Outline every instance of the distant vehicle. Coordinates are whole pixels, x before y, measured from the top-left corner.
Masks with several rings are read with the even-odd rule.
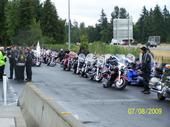
[[[118,45],[119,43],[119,41],[115,39],[112,39],[110,44],[113,45]]]
[[[148,41],[146,45],[148,47],[157,47],[160,43],[160,36],[149,36]]]
[[[126,42],[125,42],[121,40],[117,40],[113,38],[114,39],[112,39],[110,44],[113,45],[126,45]]]

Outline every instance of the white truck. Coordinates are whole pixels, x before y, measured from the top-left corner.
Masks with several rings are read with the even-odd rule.
[[[157,47],[160,43],[160,36],[149,36],[148,41],[146,44],[147,47]]]

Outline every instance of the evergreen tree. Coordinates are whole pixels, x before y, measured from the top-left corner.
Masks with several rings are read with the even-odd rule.
[[[29,29],[31,24],[32,24],[34,17],[34,11],[33,4],[33,0],[20,0],[19,13],[19,28],[23,30],[27,30]]]
[[[165,32],[164,30],[165,34],[165,41],[168,42],[169,41],[170,43],[170,14],[165,5],[163,11],[164,24],[164,28]]]
[[[80,30],[78,24],[78,22],[76,21],[74,21],[72,26],[71,29],[71,40],[73,43],[78,42],[80,42]],[[68,27],[67,26],[67,28],[68,28]]]
[[[149,13],[145,6],[144,5],[141,16],[136,24],[135,28],[135,32],[137,32],[139,33],[134,36],[140,38],[138,40],[141,42],[145,42],[147,39],[146,35],[145,37],[147,29],[146,23],[147,25],[146,21],[147,17],[148,19]]]
[[[119,16],[120,14],[119,18],[125,19],[123,18],[128,18],[129,16],[125,8],[120,8],[120,12]]]
[[[109,37],[108,33],[109,33],[108,27],[108,23],[106,15],[103,9],[102,8],[101,15],[99,20],[99,24],[101,28],[100,34],[101,36],[100,40],[104,42],[108,42],[109,41]]]
[[[15,0],[13,1],[8,1],[5,11],[6,21],[7,36],[11,39],[9,40],[12,40],[12,37],[15,36],[17,29],[19,26],[19,13],[18,15],[19,10],[19,6],[20,0]]]
[[[0,0],[0,44],[5,44],[6,39],[6,35],[5,22],[5,8],[7,1],[8,0]]]
[[[165,36],[166,32],[164,29],[164,19],[159,6],[157,4],[155,8],[154,7],[153,16],[153,23],[154,27],[153,31],[154,29],[154,34],[157,36],[161,36],[161,41],[165,42],[166,40],[166,34]]]
[[[42,9],[41,23],[41,27],[43,32],[43,35],[54,39],[55,41],[59,43],[59,42],[63,42],[64,41],[64,37],[63,32],[64,34],[65,28],[64,30],[65,21],[60,20],[59,22],[59,18],[55,7],[51,2],[50,0],[46,0],[44,3],[44,5]]]
[[[97,36],[96,33],[96,29],[92,26],[88,26],[87,30],[88,38],[88,42],[93,42],[97,40],[96,37]]]

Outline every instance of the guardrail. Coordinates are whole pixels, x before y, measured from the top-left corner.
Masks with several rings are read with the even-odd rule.
[[[74,117],[73,116],[71,113],[67,112],[58,104],[50,97],[48,97],[41,92],[36,86],[30,83],[28,83],[25,87],[19,99],[19,103],[18,103],[21,108],[21,110],[26,121],[27,127],[83,127],[83,124]]]

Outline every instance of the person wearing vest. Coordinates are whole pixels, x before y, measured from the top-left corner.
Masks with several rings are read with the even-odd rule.
[[[143,47],[141,48],[140,48],[142,52],[142,65],[141,69],[142,73],[142,76],[144,80],[143,79],[144,90],[142,92],[145,94],[150,94],[149,82],[150,80],[152,69],[152,63],[153,57],[149,50],[147,49],[149,48]]]
[[[0,80],[2,81],[5,67],[6,60],[6,56],[4,52],[4,48],[2,47],[0,47]]]

